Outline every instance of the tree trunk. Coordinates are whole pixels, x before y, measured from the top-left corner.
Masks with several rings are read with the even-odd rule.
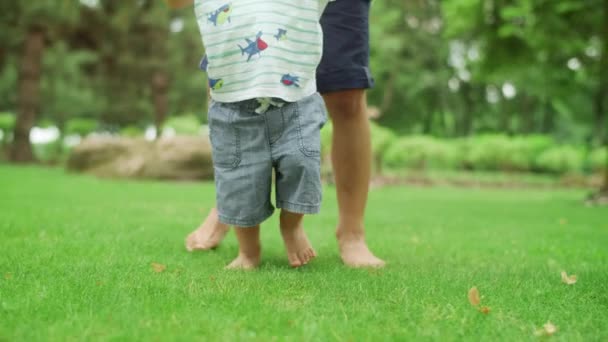
[[[513,127],[512,123],[513,119],[511,106],[506,102],[499,88],[498,93],[499,100],[498,105],[500,118],[499,127],[500,131],[506,134],[510,135],[513,133],[512,128]]]
[[[169,82],[167,73],[160,70],[154,72],[152,79],[152,93],[154,105],[155,115],[156,139],[160,138],[162,134],[162,127],[165,120],[168,108],[168,86]]]
[[[603,184],[601,188],[600,192],[608,194],[608,152],[606,155],[606,164],[604,170],[604,177]],[[608,146],[605,146],[605,149],[608,150]]]
[[[472,85],[466,81],[461,84],[461,92],[464,104],[464,108],[459,125],[458,134],[459,136],[463,136],[465,137],[470,135],[472,131],[473,121],[473,113],[475,110],[475,105],[474,101],[472,97]]]
[[[40,81],[41,75],[42,57],[44,49],[44,32],[38,28],[30,28],[27,33],[24,44],[23,53],[19,70],[18,83],[18,113],[14,130],[14,137],[13,144],[10,156],[10,161],[22,163],[33,162],[34,158],[29,136],[36,119],[36,114],[39,109],[40,103]]]
[[[531,97],[525,94],[522,94],[520,102],[521,102],[520,108],[520,117],[521,121],[520,122],[519,133],[528,134],[534,133],[536,131],[535,118],[534,112],[532,108],[534,107],[532,101],[533,101]]]
[[[393,100],[394,92],[394,83],[396,76],[396,72],[390,74],[388,79],[385,84],[384,89],[384,91],[380,108],[380,113],[386,113],[391,108]]]
[[[430,103],[424,108],[425,114],[424,112],[423,127],[423,134],[425,135],[429,135],[432,133],[434,117],[433,105]],[[430,95],[429,98],[433,98]]]
[[[601,121],[596,122],[598,126],[601,125],[601,134],[599,137],[604,144],[604,148],[608,151],[608,138],[606,135],[606,127],[607,123],[606,116],[606,94],[608,94],[608,0],[603,0],[604,10],[602,30],[603,43],[602,54],[600,61],[600,79],[598,92],[596,96],[596,119]],[[604,173],[604,180],[601,192],[608,194],[608,152],[607,154],[606,165]]]
[[[543,106],[544,108],[541,128],[541,132],[546,134],[552,132],[554,128],[554,118],[555,114],[552,105],[550,101],[546,96],[543,102]]]

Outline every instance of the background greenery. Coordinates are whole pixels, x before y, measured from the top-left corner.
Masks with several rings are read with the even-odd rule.
[[[608,99],[608,0],[449,0],[407,1],[386,0],[373,2],[371,20],[371,64],[377,86],[369,92],[369,101],[379,127],[373,130],[378,167],[438,167],[491,170],[496,169],[558,173],[575,170],[581,172],[602,169],[604,154],[600,148],[606,142]],[[19,149],[14,146],[30,144],[24,137],[32,126],[59,128],[59,137],[102,131],[141,136],[150,125],[159,131],[167,125],[167,118],[175,118],[176,132],[200,132],[197,126],[205,121],[205,75],[196,68],[204,52],[192,9],[170,11],[162,1],[62,0],[42,0],[34,2],[3,2],[0,6],[0,126],[5,157],[9,156],[9,143],[14,143],[12,160],[30,160],[26,147]],[[61,142],[55,148],[36,148],[34,155],[43,160],[58,159],[57,155],[42,152],[64,152]],[[36,50],[36,39],[42,39],[42,45]]]

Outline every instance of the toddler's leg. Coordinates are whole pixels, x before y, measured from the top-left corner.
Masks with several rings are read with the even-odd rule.
[[[280,215],[280,230],[286,247],[289,263],[293,267],[298,267],[306,264],[316,256],[316,252],[313,249],[306,235],[302,226],[303,216],[305,215],[291,212],[283,209]]]
[[[259,225],[254,227],[235,227],[235,231],[239,245],[239,253],[236,259],[231,262],[226,268],[231,269],[240,269],[247,270],[256,268],[259,264],[261,251],[259,235],[260,227]]]

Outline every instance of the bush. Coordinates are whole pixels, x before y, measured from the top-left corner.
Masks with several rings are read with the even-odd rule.
[[[592,151],[589,156],[589,160],[591,169],[594,171],[598,171],[598,172],[603,170],[606,169],[607,165],[608,152],[608,148],[604,147],[602,148],[597,148]]]
[[[463,143],[464,162],[467,168],[477,170],[486,170],[490,171],[494,170],[507,171],[527,171],[531,169],[533,164],[533,160],[530,155],[531,153],[524,138],[517,138],[513,139],[503,135],[483,135],[466,139]]]
[[[459,153],[457,145],[431,137],[425,136],[411,136],[397,139],[388,149],[385,154],[385,165],[391,168],[400,168],[429,169],[444,168],[453,169],[458,167],[459,163]]]
[[[85,136],[93,132],[97,129],[98,125],[97,120],[88,118],[73,118],[66,121],[64,132],[65,135],[76,135]]]
[[[166,122],[164,126],[166,128],[172,128],[177,135],[200,135],[201,127],[201,123],[199,119],[193,114],[186,114],[188,115],[177,116],[169,118]]]
[[[371,122],[370,125],[371,140],[372,146],[372,152],[374,161],[374,165],[377,172],[381,172],[382,166],[384,164],[385,160],[386,153],[391,145],[397,140],[397,136],[394,132],[387,128],[379,125],[374,122]]]
[[[536,135],[525,136],[517,137],[513,138],[515,143],[518,147],[518,151],[524,155],[528,165],[528,169],[522,171],[539,171],[536,165],[536,162],[542,153],[551,148],[556,146],[554,140],[548,136]]]
[[[3,112],[1,113],[0,114],[0,130],[1,130],[5,133],[12,132],[14,129],[15,124],[16,120],[16,116],[11,113]]]
[[[581,171],[584,163],[584,154],[582,150],[568,145],[563,145],[550,148],[543,152],[538,158],[535,164],[539,171],[560,174],[570,172]]]
[[[47,163],[51,163],[56,162],[63,158],[65,154],[62,147],[60,139],[47,143],[32,144],[32,149],[33,153],[37,160]]]
[[[144,131],[142,128],[135,126],[125,126],[127,127],[123,127],[120,131],[120,135],[128,137],[140,137],[144,135]]]

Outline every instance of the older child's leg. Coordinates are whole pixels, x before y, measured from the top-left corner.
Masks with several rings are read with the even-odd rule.
[[[251,269],[256,268],[259,264],[261,251],[259,234],[260,228],[259,225],[254,227],[235,227],[235,231],[239,245],[239,253],[236,259],[229,264],[226,268],[231,269]]]
[[[316,253],[313,249],[306,235],[302,226],[303,214],[293,213],[283,209],[280,215],[280,228],[287,252],[289,263],[292,267],[298,267],[306,264],[316,256]]]

